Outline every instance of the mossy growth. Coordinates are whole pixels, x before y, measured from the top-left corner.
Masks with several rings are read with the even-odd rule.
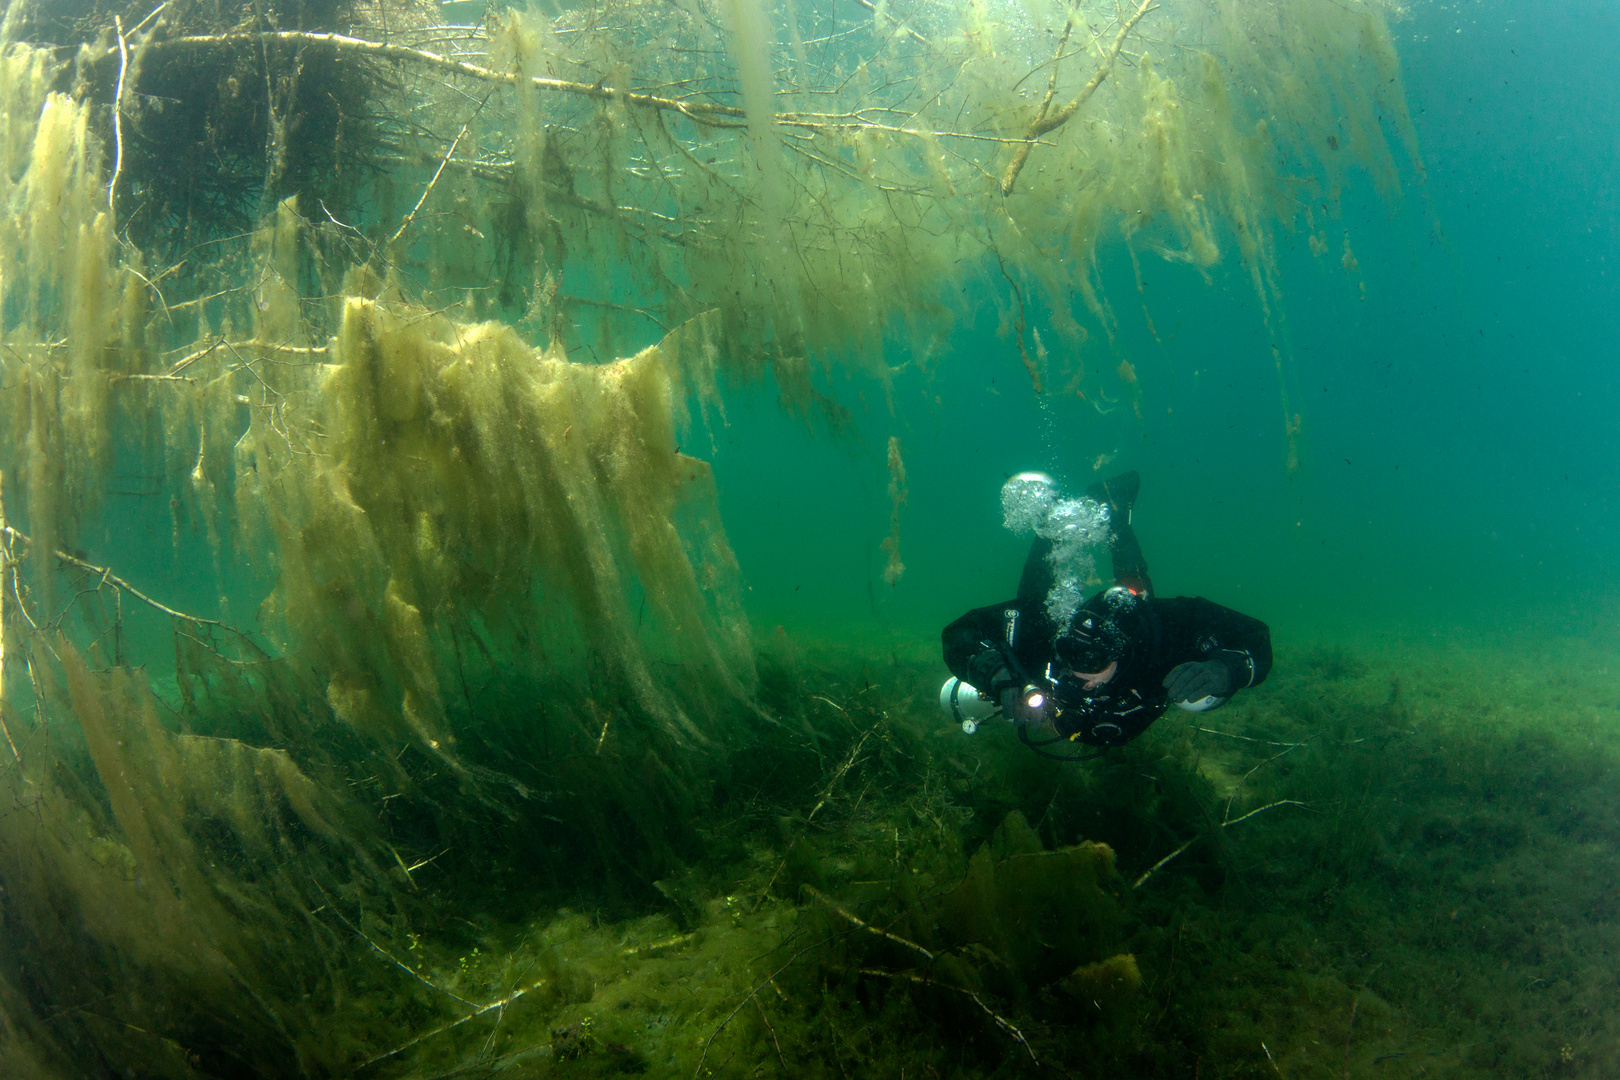
[[[983,985],[1010,999],[1039,990],[1072,973],[1077,967],[1103,959],[1119,943],[1125,919],[1115,895],[1122,884],[1114,867],[1114,853],[1104,844],[1090,843],[1047,850],[1020,813],[1014,809],[992,837],[970,859],[964,879],[927,911],[934,924],[925,937],[950,949],[971,951],[994,958],[979,969]]]
[[[1037,759],[990,728],[969,741],[933,711],[934,668],[904,660],[876,672],[805,647],[762,663],[778,722],[707,753],[704,774],[679,765],[689,801],[678,812],[703,835],[648,875],[655,886],[609,900],[599,873],[562,839],[630,799],[623,791],[552,792],[520,832],[486,834],[472,851],[414,853],[408,816],[376,821],[364,787],[247,742],[172,732],[131,672],[94,673],[71,653],[50,704],[86,739],[4,771],[16,809],[0,816],[8,963],[0,968],[6,1060],[43,1076],[80,1076],[83,1048],[156,1076],[414,1075],[835,1075],[857,1071],[1002,1076],[1090,1066],[1139,1075],[1340,1075],[1378,1068],[1398,1076],[1598,1076],[1618,1036],[1601,1005],[1611,988],[1602,959],[1616,930],[1603,837],[1616,825],[1608,797],[1620,749],[1578,706],[1604,660],[1533,674],[1494,652],[1471,659],[1356,654],[1365,676],[1328,682],[1284,649],[1275,680],[1208,731],[1170,719],[1125,753],[1075,768]],[[603,763],[566,784],[656,774],[584,739],[561,759]],[[547,849],[563,865],[554,879],[511,873],[522,847]],[[1480,669],[1506,674],[1489,700],[1456,693]],[[324,750],[342,763],[375,761],[340,734]],[[606,829],[587,840],[632,858],[637,842]],[[1549,678],[1574,694],[1566,703],[1545,698]],[[532,713],[504,705],[514,730]],[[79,1008],[51,1018],[45,1000]]]

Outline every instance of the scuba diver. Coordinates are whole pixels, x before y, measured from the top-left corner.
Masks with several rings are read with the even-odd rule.
[[[1053,754],[1042,748],[1065,740],[1105,749],[1131,742],[1163,714],[1170,703],[1193,713],[1221,706],[1236,692],[1263,682],[1272,664],[1269,630],[1265,623],[1202,598],[1157,598],[1130,518],[1141,480],[1134,470],[1090,487],[1082,500],[1059,499],[1054,481],[1042,473],[1019,473],[1002,489],[1008,527],[1036,532],[1014,599],[968,612],[942,631],[944,660],[954,676],[941,690],[941,704],[971,735],[978,723],[998,713],[1018,726],[1020,738],[1043,756],[1082,761],[1098,755]],[[1115,585],[1081,601],[1086,578],[1095,580],[1088,548],[1105,541],[1110,544]],[[1030,729],[1055,733],[1032,741]]]

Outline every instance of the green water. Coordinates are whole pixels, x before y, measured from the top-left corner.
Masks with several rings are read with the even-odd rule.
[[[332,523],[381,518],[395,496],[359,488],[319,512],[321,486],[265,484],[248,501],[322,527],[257,548],[234,533],[252,508],[220,493],[220,544],[191,441],[210,407],[244,428],[251,391],[142,427],[142,397],[107,407],[96,467],[31,427],[45,397],[6,398],[8,523],[46,536],[47,495],[87,508],[50,567],[19,538],[7,549],[0,853],[0,1075],[31,1078],[866,1077],[1610,1077],[1620,1065],[1620,678],[1617,234],[1620,16],[1597,0],[1547,8],[1485,0],[1388,12],[1427,175],[1406,164],[1393,197],[1356,166],[1322,228],[1278,229],[1266,289],[1235,256],[1204,271],[1102,239],[1095,256],[1115,324],[1109,334],[1070,288],[1085,395],[1034,385],[1008,332],[1009,282],[983,259],[926,332],[877,334],[887,379],[828,355],[812,362],[811,386],[851,412],[836,434],[770,371],[721,371],[718,411],[673,375],[681,452],[713,465],[715,508],[671,503],[681,556],[645,554],[660,489],[603,451],[550,506],[603,500],[603,546],[572,548],[554,518],[522,535],[566,573],[445,546],[484,577],[445,586],[435,625],[432,539],[366,548]],[[1160,595],[1200,595],[1266,621],[1277,653],[1271,678],[1214,713],[1171,713],[1131,745],[1080,765],[1037,758],[998,722],[968,736],[937,708],[940,628],[963,612],[1012,595],[1028,541],[1001,526],[1000,485],[1027,468],[1049,471],[1070,493],[1127,468],[1144,478],[1133,519]],[[454,305],[446,341],[488,316],[544,337],[514,304],[476,296],[453,245],[501,228],[442,191],[443,233],[393,255]],[[315,293],[334,233],[305,201],[295,238],[306,322],[350,335],[340,301]],[[439,160],[454,123],[394,191],[360,185],[354,221],[389,232]],[[228,319],[278,318],[265,291],[257,311],[219,307],[202,328],[148,302],[152,353],[174,358]],[[181,253],[220,221],[152,223],[130,195],[124,236]],[[570,348],[632,353],[657,341],[645,324],[595,339],[581,316]],[[263,289],[275,244],[267,227],[223,274]],[[905,461],[897,582],[883,575],[894,516],[889,440]],[[606,243],[585,256],[618,301],[640,296]],[[411,479],[465,485],[466,438]],[[9,349],[24,349],[33,310],[0,293]],[[355,331],[329,358],[416,355]],[[1054,355],[1066,348],[1048,295],[1029,314]],[[722,522],[737,571],[692,538]],[[514,407],[504,433],[528,447],[537,416]],[[1285,169],[1267,199],[1317,198]],[[478,23],[485,4],[443,4],[444,22]],[[751,633],[744,662],[726,652],[741,610]],[[421,298],[398,301],[407,325],[435,325]],[[28,25],[67,36],[78,6]],[[174,265],[153,290],[203,289]],[[367,458],[381,492],[398,457]],[[217,474],[249,490],[242,454]],[[721,644],[682,653],[694,624]]]

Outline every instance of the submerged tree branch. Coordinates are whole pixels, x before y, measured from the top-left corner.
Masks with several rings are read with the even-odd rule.
[[[804,884],[802,890],[820,903],[826,906],[855,926],[872,934],[899,944],[920,954],[931,963],[936,959],[935,954],[921,945],[881,928],[866,922],[811,885]]]
[[[468,119],[463,123],[459,132],[450,144],[432,177],[413,208],[387,243],[391,247],[407,231],[428,198],[461,141],[465,136],[472,123],[482,111],[495,91],[493,86]]]
[[[989,1007],[978,994],[965,988],[909,972],[895,972],[872,968],[859,968],[860,973],[908,982],[927,987],[948,990],[968,997],[1002,1030],[1020,1044],[1029,1054],[1033,1062],[1039,1067],[1040,1061],[1021,1030]]]
[[[168,616],[198,625],[219,627],[229,630],[234,629],[217,620],[192,616],[172,608],[148,596],[112,572],[110,568],[97,566],[59,549],[52,553],[59,561],[97,576],[101,583],[110,585],[119,590],[127,592],[138,600]],[[10,526],[0,525],[0,534],[9,539],[20,540],[25,544],[32,544],[28,536]]]
[[[631,91],[606,85],[543,77],[529,78],[446,57],[432,51],[373,41],[342,34],[295,31],[275,31],[257,33],[186,36],[153,43],[152,49],[195,48],[217,48],[254,44],[326,45],[379,59],[423,65],[450,74],[514,86],[525,84],[542,91],[559,92],[608,101],[618,101],[665,111],[674,111],[706,126],[745,127],[746,113],[742,108],[714,103],[690,101]]]
[[[1185,852],[1199,837],[1195,837],[1179,846],[1167,856],[1163,857],[1132,883],[1133,890],[1139,888],[1149,880],[1155,873]]]
[[[1091,78],[1073,99],[1055,113],[1048,113],[1055,96],[1057,70],[1054,66],[1048,92],[1028,130],[1023,141],[1016,150],[1001,180],[1002,196],[1010,195],[1036,141],[1041,136],[1063,125],[1073,118],[1108,77],[1127,38],[1141,19],[1156,6],[1153,0],[1142,0],[1135,11],[1122,25],[1105,57]],[[1063,39],[1058,44],[1057,53],[1061,55],[1069,30],[1066,26]]]
[[[0,546],[0,729],[20,766],[21,758],[4,719],[4,670],[6,641],[5,636],[5,597],[4,576],[9,563],[9,545]],[[7,529],[3,496],[3,473],[0,473],[0,535]]]
[[[527,85],[539,91],[566,94],[645,107],[660,112],[674,112],[709,128],[746,129],[746,112],[742,107],[628,90],[609,85],[546,77],[528,77],[454,59],[428,50],[374,41],[342,34],[293,31],[279,31],[244,34],[193,35],[150,44],[152,49],[211,48],[278,43],[300,45],[324,45],[355,52],[381,60],[416,64],[454,75],[511,86]],[[853,115],[820,117],[814,113],[789,112],[776,114],[777,124],[829,134],[868,129],[919,138],[947,138],[1016,143],[1026,157],[1030,146],[1039,140],[1039,133],[1018,139],[967,132],[919,130],[911,127],[882,124]],[[1108,59],[1109,67],[1123,43],[1124,36],[1153,0],[1145,0],[1143,8],[1131,19]],[[1083,102],[1083,98],[1067,107],[1071,115]]]
[[[897,32],[927,47],[932,48],[931,41],[885,8],[881,10],[869,0],[855,0],[853,1],[875,15],[885,18],[895,26]]]

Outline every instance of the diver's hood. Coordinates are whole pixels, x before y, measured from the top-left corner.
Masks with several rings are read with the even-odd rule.
[[[1094,673],[1104,670],[1110,663],[1126,659],[1137,636],[1134,632],[1143,616],[1140,599],[1127,588],[1117,586],[1090,598],[1075,614],[1068,625],[1054,637],[1054,658],[1075,672]]]

